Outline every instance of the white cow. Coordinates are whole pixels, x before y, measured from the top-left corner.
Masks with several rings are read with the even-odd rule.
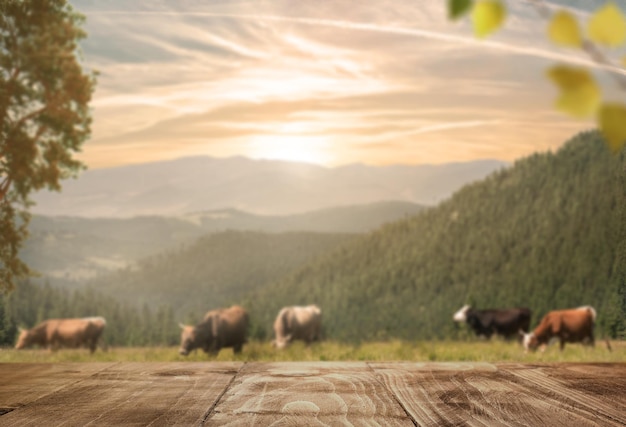
[[[278,314],[274,323],[275,340],[271,342],[276,348],[281,349],[285,348],[289,343],[295,340],[302,340],[309,344],[312,342],[320,339],[321,323],[321,309],[316,305],[310,305],[306,306],[292,306],[282,308]]]

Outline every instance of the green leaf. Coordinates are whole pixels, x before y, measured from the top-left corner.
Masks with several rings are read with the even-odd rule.
[[[472,12],[472,18],[475,35],[478,37],[484,37],[498,29],[503,23],[506,13],[505,7],[499,0],[483,0],[476,2]]]
[[[625,145],[626,141],[626,107],[622,104],[605,104],[601,106],[598,117],[598,125],[604,136],[611,150],[616,153],[621,151]]]
[[[626,39],[626,20],[619,7],[613,2],[608,2],[593,14],[588,23],[588,33],[591,40],[597,43],[613,47],[621,45]]]
[[[560,11],[555,14],[550,23],[548,29],[548,37],[556,44],[574,47],[581,47],[582,43],[582,38],[576,18],[570,13],[566,11]]]
[[[558,65],[549,69],[547,74],[552,81],[561,89],[561,93],[556,103],[556,108],[577,117],[588,117],[596,112],[601,100],[601,95],[600,90],[593,77],[589,72],[583,69],[569,67],[567,66]]]
[[[454,20],[459,18],[468,13],[472,6],[473,0],[448,0],[448,11],[449,19]]]

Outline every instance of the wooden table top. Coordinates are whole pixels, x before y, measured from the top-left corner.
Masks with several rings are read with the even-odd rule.
[[[374,425],[389,426],[503,425],[518,426],[626,426],[626,364],[528,364],[448,363],[290,362],[264,363],[219,362],[143,363],[122,362],[118,363],[0,363],[0,426],[167,426],[216,425],[297,426]]]

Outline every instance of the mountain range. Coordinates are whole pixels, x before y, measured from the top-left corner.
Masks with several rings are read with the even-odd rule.
[[[434,205],[450,196],[463,185],[483,178],[496,170],[506,167],[506,163],[495,160],[486,160],[438,165],[401,165],[378,167],[356,164],[332,168],[304,163],[268,160],[254,160],[242,157],[221,158],[205,157],[188,157],[175,160],[84,171],[78,178],[64,181],[62,192],[39,192],[32,197],[36,203],[30,211],[35,214],[50,216],[67,216],[97,218],[126,218],[149,215],[172,216],[223,209],[234,209],[258,215],[289,215],[342,206],[370,204],[385,201],[401,201],[424,205]]]
[[[380,202],[372,204],[336,207],[299,214],[278,216],[257,215],[232,209],[225,209],[201,212],[173,217],[161,216],[139,216],[131,218],[90,218],[34,215],[29,226],[29,237],[21,254],[29,266],[53,282],[65,284],[93,276],[98,273],[127,267],[143,257],[173,250],[184,244],[189,244],[207,234],[223,232],[230,230],[245,230],[269,233],[306,231],[320,233],[362,233],[371,231],[387,223],[414,215],[425,208],[421,205],[405,202]]]

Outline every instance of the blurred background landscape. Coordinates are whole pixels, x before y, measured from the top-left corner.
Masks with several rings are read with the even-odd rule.
[[[555,92],[545,80],[545,67],[557,61],[595,66],[583,55],[554,48],[545,39],[544,26],[529,1],[511,2],[508,27],[486,42],[475,40],[467,22],[449,23],[443,2],[390,1],[368,5],[340,0],[318,4],[286,1],[136,2],[75,0],[71,4],[86,17],[87,38],[80,44],[87,66],[100,72],[93,102],[93,135],[78,156],[88,167],[75,179],[64,181],[62,191],[34,193],[33,218],[20,256],[39,276],[22,281],[12,293],[0,296],[0,345],[12,346],[19,327],[29,327],[46,318],[102,315],[107,319],[106,342],[112,346],[174,346],[180,339],[179,322],[196,323],[208,310],[238,303],[250,311],[252,340],[271,340],[273,320],[282,306],[315,303],[322,307],[324,339],[349,343],[473,339],[467,329],[452,322],[452,314],[466,303],[479,308],[530,307],[533,327],[550,310],[591,304],[598,312],[596,336],[623,340],[626,308],[620,285],[626,274],[626,265],[620,254],[626,220],[626,153],[611,153],[590,121],[570,119],[553,110]],[[565,6],[583,20],[600,2],[553,1],[549,7]]]

